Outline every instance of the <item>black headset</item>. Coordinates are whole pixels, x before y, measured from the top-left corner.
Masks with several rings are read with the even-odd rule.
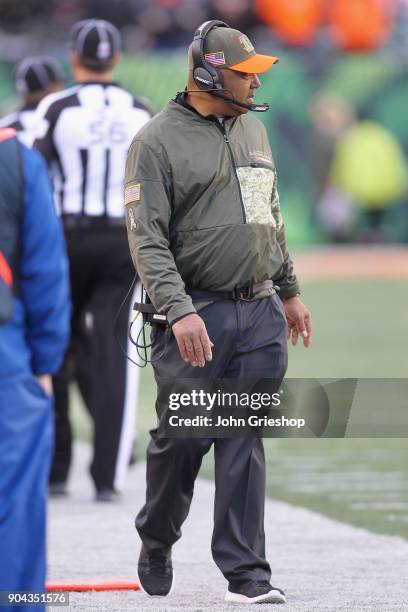
[[[222,74],[216,67],[205,60],[204,48],[206,37],[213,28],[223,27],[230,28],[225,22],[217,20],[203,22],[195,32],[191,49],[193,64],[193,77],[194,81],[200,90],[209,93],[226,101],[255,112],[266,112],[269,108],[269,104],[246,104],[224,94],[224,82]]]
[[[203,23],[195,32],[192,47],[193,73],[193,79],[201,91],[211,91],[223,88],[223,78],[221,72],[214,66],[205,60],[204,48],[206,37],[213,28],[222,27],[230,28],[230,26],[224,22],[217,20],[211,20]]]

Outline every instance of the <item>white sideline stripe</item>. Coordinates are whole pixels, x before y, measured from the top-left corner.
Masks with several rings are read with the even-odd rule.
[[[140,374],[140,369],[127,359],[126,362],[126,383],[121,433],[115,470],[114,486],[116,490],[120,491],[123,489],[136,434],[136,418],[138,407],[138,394]],[[140,280],[135,285],[130,302],[128,322],[129,324],[133,315],[133,305],[137,295],[140,295],[141,287]],[[132,344],[128,337],[126,348],[128,356],[132,359],[137,362],[137,354],[136,347]],[[134,325],[134,337],[137,337],[142,324],[142,319],[140,316]]]

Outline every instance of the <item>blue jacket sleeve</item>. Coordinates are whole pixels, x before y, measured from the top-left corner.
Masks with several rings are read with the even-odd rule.
[[[26,336],[32,355],[32,370],[34,374],[54,373],[60,368],[69,337],[71,309],[67,258],[62,228],[54,208],[51,186],[46,165],[38,153],[21,145],[22,161],[24,180],[24,199],[21,219],[20,268],[20,290],[26,313]]]

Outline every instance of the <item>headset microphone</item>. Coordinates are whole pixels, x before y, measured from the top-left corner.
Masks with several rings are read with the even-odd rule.
[[[247,109],[254,112],[265,112],[269,110],[270,106],[268,103],[258,104],[254,103],[250,104],[246,104],[242,102],[237,101],[235,98],[226,96],[218,89],[210,90],[209,93],[226,101]]]
[[[237,101],[235,98],[226,96],[221,92],[229,90],[221,90],[217,88],[212,89],[206,89],[206,93],[209,93],[226,101],[255,112],[265,112],[269,110],[270,106],[268,103],[258,104],[254,103],[250,104],[246,104],[242,102]],[[190,93],[199,93],[201,90],[191,90],[185,89],[185,90],[177,92],[177,94]]]
[[[268,111],[270,107],[269,103],[264,103],[262,104],[251,104],[250,106],[251,108],[249,109],[255,112],[266,112]]]

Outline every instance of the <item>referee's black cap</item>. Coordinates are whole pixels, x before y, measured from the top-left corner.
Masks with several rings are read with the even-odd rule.
[[[40,56],[23,59],[17,66],[15,72],[15,85],[17,90],[20,95],[34,93],[46,90],[49,86],[55,83],[62,83],[64,79],[62,72],[58,64],[53,58],[46,56]]]
[[[71,31],[72,49],[84,60],[88,60],[102,64],[108,63],[121,49],[121,37],[118,29],[111,23],[104,20],[88,19],[75,23]]]

